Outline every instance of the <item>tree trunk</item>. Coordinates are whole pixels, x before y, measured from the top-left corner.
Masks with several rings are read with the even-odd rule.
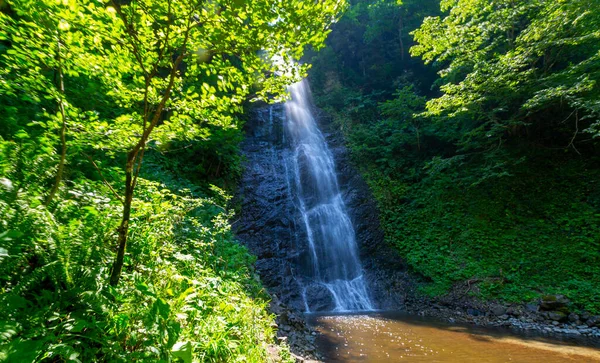
[[[134,183],[133,173],[136,156],[134,152],[130,152],[126,164],[126,186],[122,219],[122,221],[118,229],[118,249],[116,258],[114,262],[111,274],[110,281],[111,286],[117,286],[119,282],[124,261],[124,257],[128,236],[128,231],[131,212],[131,208],[135,186]]]
[[[183,60],[187,50],[188,35],[191,27],[186,30],[185,38],[178,57],[174,61],[169,76],[169,81],[160,102],[153,112],[153,116],[148,125],[147,122],[150,111],[145,99],[144,105],[144,130],[138,142],[127,155],[127,160],[125,169],[126,177],[122,220],[118,230],[118,248],[117,255],[114,262],[110,278],[110,286],[117,286],[119,282],[124,262],[124,258],[128,237],[128,232],[131,213],[131,209],[134,193],[142,163],[146,144],[149,139],[152,132],[157,125],[167,102],[170,98],[179,67]],[[144,68],[140,53],[135,41],[131,41],[133,52],[140,64],[140,66],[144,71],[145,77],[152,77]],[[124,23],[127,27],[128,22],[121,12],[117,9]],[[146,78],[146,89],[151,84]],[[135,171],[136,160],[139,165]],[[135,35],[131,34],[132,40]],[[145,98],[147,97],[147,92],[145,92]],[[117,4],[114,0],[112,3]]]
[[[401,56],[401,61],[404,61],[405,59],[405,47],[403,39],[403,20],[402,15],[399,15],[398,30],[399,36],[399,40]]]

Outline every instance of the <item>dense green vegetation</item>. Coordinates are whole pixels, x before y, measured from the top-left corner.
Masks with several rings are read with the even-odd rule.
[[[312,57],[311,77],[318,105],[326,110],[346,136],[356,164],[362,169],[379,203],[382,222],[388,242],[399,250],[411,267],[423,277],[423,290],[434,295],[446,294],[454,285],[483,298],[498,298],[510,301],[530,301],[545,293],[565,293],[579,308],[600,313],[600,170],[598,162],[600,113],[600,3],[593,0],[560,1],[406,0],[355,1],[328,38],[325,50]]]
[[[0,362],[131,362],[135,361],[186,362],[268,362],[267,345],[275,343],[271,317],[266,308],[269,299],[253,270],[253,257],[234,241],[229,225],[228,194],[240,172],[240,114],[247,99],[277,99],[288,83],[304,74],[306,67],[295,67],[288,60],[302,56],[305,45],[320,46],[345,2],[331,0],[309,3],[302,1],[177,1],[12,0],[0,2]],[[291,359],[284,346],[279,359]]]

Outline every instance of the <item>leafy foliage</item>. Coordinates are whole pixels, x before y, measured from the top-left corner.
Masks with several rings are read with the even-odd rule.
[[[163,168],[165,160],[157,155],[150,155],[148,171],[143,174],[141,193],[135,202],[136,213],[131,223],[131,247],[123,280],[117,290],[108,286],[109,263],[112,253],[109,242],[114,239],[120,203],[104,196],[111,194],[102,182],[84,179],[73,181],[68,197],[60,200],[52,214],[44,208],[39,197],[25,191],[3,190],[2,203],[3,228],[10,231],[2,236],[5,251],[0,269],[2,280],[3,344],[0,349],[6,361],[41,361],[47,359],[59,359],[69,361],[165,361],[193,356],[195,361],[230,361],[243,358],[249,361],[261,362],[266,360],[266,341],[272,336],[271,319],[265,310],[268,299],[252,269],[253,257],[233,240],[227,220],[230,215],[214,198],[203,196],[197,186],[174,176]]]
[[[428,17],[414,35],[418,44],[411,49],[412,55],[421,56],[427,63],[434,62],[443,68],[439,71],[442,96],[428,101],[428,112],[432,115],[447,115],[443,122],[460,131],[459,144],[466,150],[490,148],[504,140],[523,136],[527,133],[546,134],[552,132],[561,136],[554,142],[575,147],[579,132],[588,129],[593,132],[598,122],[598,98],[600,90],[597,77],[600,64],[600,35],[597,30],[600,24],[600,4],[595,1],[540,1],[442,1],[442,10],[450,11],[445,17]],[[570,130],[562,125],[570,123]]]

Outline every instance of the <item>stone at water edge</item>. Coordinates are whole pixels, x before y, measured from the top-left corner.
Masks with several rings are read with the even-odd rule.
[[[579,321],[579,315],[575,314],[576,313],[573,313],[569,314],[568,318],[569,322],[574,323],[578,321]]]
[[[592,316],[587,319],[586,323],[588,327],[600,327],[600,316]]]
[[[547,318],[556,322],[563,322],[567,320],[567,315],[559,311],[552,311],[545,314],[547,315],[545,316],[549,317]]]
[[[336,305],[330,290],[326,287],[320,284],[312,284],[306,288],[307,303],[311,312],[320,311],[332,311],[335,309]]]
[[[580,319],[583,321],[587,321],[591,316],[589,313],[585,312],[584,312],[580,315]]]
[[[496,316],[501,316],[506,314],[507,310],[505,307],[501,306],[497,306],[492,308],[492,313]]]
[[[538,312],[540,309],[540,305],[537,303],[529,303],[525,305],[525,307],[526,311],[531,312]]]
[[[485,315],[484,313],[476,309],[467,309],[467,313],[472,316],[481,316]]]
[[[563,295],[546,295],[542,297],[540,304],[540,309],[544,311],[556,311],[565,308],[569,305],[570,301]]]

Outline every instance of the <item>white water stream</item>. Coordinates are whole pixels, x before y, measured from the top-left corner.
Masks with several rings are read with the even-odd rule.
[[[290,163],[294,175],[297,204],[303,220],[307,235],[310,257],[310,264],[307,273],[312,282],[326,287],[332,295],[336,312],[361,311],[374,310],[363,275],[362,267],[358,255],[354,229],[346,211],[346,207],[339,189],[333,157],[322,134],[317,125],[312,109],[311,96],[308,84],[305,80],[289,87],[292,99],[285,104],[287,118],[286,125],[288,133],[291,138],[293,150]],[[305,295],[306,310],[310,311]]]

